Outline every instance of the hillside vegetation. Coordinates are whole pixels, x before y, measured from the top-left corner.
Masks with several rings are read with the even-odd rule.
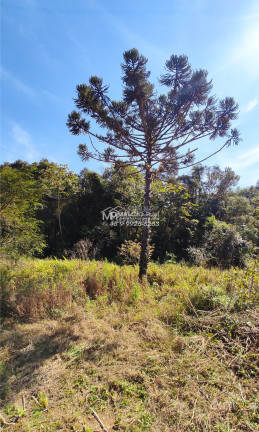
[[[259,332],[257,326],[259,313],[257,309],[259,277],[254,263],[242,270],[232,268],[228,270],[208,269],[177,264],[150,264],[147,282],[139,283],[137,266],[118,266],[107,262],[72,260],[35,260],[25,259],[14,263],[3,259],[1,275],[1,311],[2,319],[0,340],[1,406],[0,424],[4,430],[25,432],[32,431],[123,431],[134,432],[257,431],[259,423],[257,403],[258,395],[257,379],[258,371],[256,344]]]
[[[0,200],[0,236],[1,256],[16,260],[22,256],[47,258],[51,257],[107,260],[122,264],[122,259],[119,250],[129,242],[140,243],[142,239],[142,227],[127,221],[115,223],[111,220],[103,220],[102,214],[105,209],[119,207],[130,213],[133,209],[143,210],[143,176],[133,167],[120,164],[104,171],[103,176],[85,169],[78,176],[65,167],[45,160],[30,164],[20,161],[0,166],[1,181]],[[227,269],[233,266],[243,268],[259,248],[259,184],[243,189],[234,190],[239,178],[230,167],[222,171],[218,166],[210,167],[195,166],[189,175],[170,177],[162,180],[155,176],[152,188],[152,212],[159,215],[159,223],[152,226],[151,238],[152,252],[152,260],[166,263],[170,257],[177,262],[184,261],[195,265],[218,266]]]

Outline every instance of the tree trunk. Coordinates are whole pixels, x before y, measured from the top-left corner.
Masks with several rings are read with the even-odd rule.
[[[63,239],[63,234],[61,222],[61,214],[59,211],[58,215],[59,229],[60,234],[62,241]]]
[[[150,214],[151,192],[151,187],[152,177],[150,165],[147,165],[146,169],[145,180],[145,184],[144,207],[144,215],[145,213],[144,223],[142,231],[142,237],[141,250],[139,268],[139,279],[141,280],[147,276],[148,258],[148,248],[150,241],[150,235],[151,231],[150,222]]]
[[[61,238],[62,242],[63,240],[63,235],[61,221],[61,213],[60,202],[59,191],[58,194],[58,210],[57,208],[58,216],[59,230]]]

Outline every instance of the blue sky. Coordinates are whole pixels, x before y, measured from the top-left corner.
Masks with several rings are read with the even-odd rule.
[[[249,186],[255,184],[259,177],[259,2],[254,0],[133,0],[126,2],[119,0],[1,0],[2,39],[1,66],[1,162],[20,159],[31,162],[46,158],[61,164],[66,164],[77,173],[85,166],[100,171],[105,167],[89,161],[86,165],[77,157],[77,145],[85,140],[71,135],[65,125],[67,114],[73,110],[76,84],[87,83],[90,75],[102,76],[105,83],[110,85],[111,99],[120,99],[122,87],[120,66],[124,51],[134,47],[149,59],[148,66],[151,71],[151,80],[159,87],[156,80],[164,70],[165,61],[173,54],[186,54],[193,68],[207,69],[213,82],[213,93],[220,97],[233,96],[239,104],[240,114],[235,126],[240,130],[243,140],[239,146],[226,149],[208,161],[207,165],[220,165],[221,169],[230,166],[240,177],[239,186]],[[201,158],[216,150],[223,143],[219,140],[214,142],[201,141],[198,154]]]

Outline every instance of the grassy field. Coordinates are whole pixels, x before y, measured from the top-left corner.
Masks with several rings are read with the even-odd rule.
[[[259,333],[258,324],[258,288],[259,276],[254,262],[248,269],[223,271],[169,264],[162,265],[150,264],[147,282],[140,284],[138,280],[138,268],[131,266],[121,267],[105,262],[70,260],[21,260],[16,264],[3,260],[1,274],[1,312],[2,318],[0,339],[1,409],[0,425],[5,430],[26,432],[33,431],[76,431],[80,432],[115,431],[189,432],[208,431],[259,431],[258,401],[258,358],[256,347]]]

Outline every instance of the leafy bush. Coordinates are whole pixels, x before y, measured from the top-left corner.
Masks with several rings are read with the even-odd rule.
[[[204,264],[206,261],[206,252],[204,248],[190,247],[186,250],[188,251],[189,262],[194,265],[200,266]]]
[[[230,300],[226,295],[223,288],[213,285],[210,285],[202,287],[202,286],[197,289],[193,290],[189,293],[190,305],[187,304],[188,311],[193,312],[192,306],[198,310],[203,310],[208,311],[213,310],[219,307],[227,306]]]
[[[119,249],[119,254],[122,258],[123,259],[123,263],[129,265],[133,265],[138,263],[140,259],[141,246],[140,242],[135,242],[130,240],[126,240],[121,246]],[[151,245],[149,245],[148,250],[149,258],[152,254],[155,248]]]
[[[205,235],[205,242],[204,247],[207,253],[207,262],[209,265],[218,266],[222,268],[229,268],[232,266],[244,267],[246,261],[247,255],[251,248],[251,244],[243,239],[234,227],[224,222],[217,221],[214,216],[207,219],[207,231]]]
[[[67,255],[72,258],[75,259],[79,259],[86,260],[90,258],[94,258],[96,254],[97,250],[98,249],[93,247],[93,244],[89,239],[85,238],[80,240],[76,243],[71,251],[67,251]]]
[[[72,307],[75,297],[82,302],[84,295],[83,290],[79,283],[84,279],[78,262],[74,261],[42,260],[20,260],[15,267],[11,266],[8,261],[3,261],[1,268],[1,291],[0,295],[1,311],[1,316],[4,317],[8,316],[19,317],[26,320],[38,318],[45,316],[51,316],[53,311],[62,310],[67,310]],[[80,289],[80,295],[77,294]]]

